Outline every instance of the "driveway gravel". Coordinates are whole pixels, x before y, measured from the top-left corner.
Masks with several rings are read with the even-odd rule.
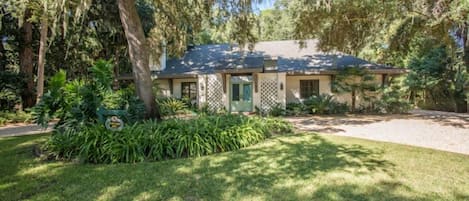
[[[407,115],[358,115],[334,116],[290,117],[286,119],[294,124],[298,130],[308,131],[360,138],[372,140],[390,142],[429,148],[464,154],[469,155],[469,114],[459,114],[446,112],[442,112],[419,110],[415,110]]]
[[[2,127],[0,127],[0,137],[20,136],[25,135],[29,135],[45,133],[50,132],[52,131],[55,123],[50,123],[47,129],[45,129],[35,124],[29,124],[19,123],[17,124],[12,124]]]

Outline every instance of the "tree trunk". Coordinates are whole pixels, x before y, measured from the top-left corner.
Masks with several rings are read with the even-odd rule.
[[[118,0],[118,5],[121,22],[124,30],[128,45],[129,53],[133,71],[137,94],[144,103],[146,108],[146,114],[147,118],[161,118],[156,103],[152,89],[152,83],[149,65],[149,55],[147,49],[147,45],[139,15],[138,15],[135,3],[135,0]]]
[[[469,72],[469,40],[468,38],[469,24],[466,22],[462,28],[462,35],[463,49],[463,53],[462,58],[463,56],[463,62],[466,68],[466,71]],[[467,89],[463,89],[463,90],[459,96],[455,99],[456,107],[456,112],[459,113],[467,113],[468,111],[468,103],[467,99],[469,99],[466,94],[468,93]]]
[[[34,97],[34,88],[33,65],[33,60],[32,37],[32,24],[27,21],[31,16],[31,12],[28,8],[25,12],[24,22],[21,28],[22,39],[20,47],[21,47],[19,54],[20,60],[20,70],[24,77],[26,82],[26,86],[24,87],[21,95],[22,99],[23,108],[28,108],[34,106],[35,102]]]
[[[40,102],[42,96],[44,91],[44,70],[47,44],[48,32],[48,20],[47,16],[43,16],[41,20],[40,37],[40,43],[38,59],[37,81],[37,90],[36,88],[37,93],[37,97],[36,102]]]
[[[5,49],[3,43],[4,42],[0,42],[0,71],[2,71],[2,72],[6,70],[5,67],[6,69],[6,61],[5,63],[6,59],[5,54],[6,54]]]
[[[354,88],[351,92],[352,100],[351,112],[353,113],[355,112],[356,100],[356,92]]]

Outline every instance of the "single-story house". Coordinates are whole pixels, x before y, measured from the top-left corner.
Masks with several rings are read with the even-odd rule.
[[[167,59],[164,53],[159,63],[150,62],[152,75],[158,84],[163,95],[178,98],[188,98],[194,101],[200,107],[205,105],[214,110],[226,109],[231,112],[254,112],[256,107],[262,110],[268,110],[275,106],[284,106],[290,102],[298,102],[313,95],[322,94],[332,94],[331,83],[339,69],[351,66],[366,69],[375,75],[375,81],[380,84],[386,83],[391,77],[405,73],[404,69],[377,64],[349,55],[337,52],[329,53],[319,51],[316,47],[317,40],[305,40],[306,47],[300,48],[299,44],[292,40],[286,41],[273,41],[256,43],[253,51],[241,50],[236,45],[224,44],[190,46],[183,57]],[[350,101],[350,94],[336,94],[339,101]]]

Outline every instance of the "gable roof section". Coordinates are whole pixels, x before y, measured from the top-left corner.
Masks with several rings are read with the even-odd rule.
[[[165,70],[154,73],[159,77],[184,76],[195,76],[198,74],[207,74],[217,72],[285,72],[291,74],[309,74],[332,73],[336,70],[351,66],[356,66],[379,72],[388,73],[404,73],[404,69],[395,68],[383,65],[375,64],[356,57],[338,52],[325,53],[317,50],[317,40],[305,40],[306,46],[302,49],[296,41],[290,40],[286,41],[273,41],[256,43],[253,52],[246,50],[241,51],[237,45],[221,44],[196,46],[188,50],[184,56],[180,58],[174,58],[167,61]],[[264,68],[264,64],[265,60],[277,60],[277,66],[273,68]]]

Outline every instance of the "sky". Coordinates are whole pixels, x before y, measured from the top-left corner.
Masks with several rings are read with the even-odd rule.
[[[255,4],[254,6],[255,10],[262,10],[269,9],[274,7],[275,0],[263,0],[261,4]]]

